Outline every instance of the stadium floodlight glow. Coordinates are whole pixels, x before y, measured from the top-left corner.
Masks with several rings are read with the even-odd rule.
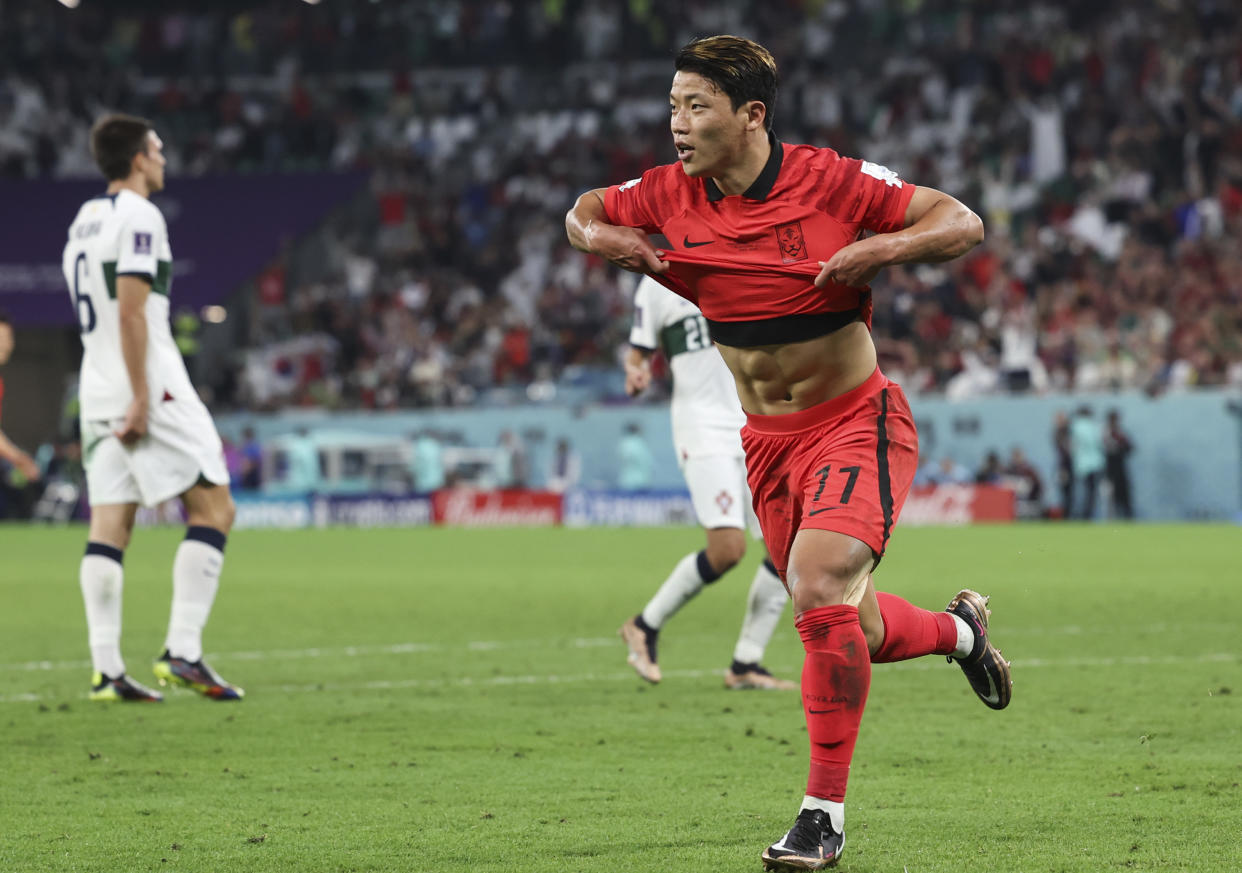
[[[306,3],[309,5],[318,5],[321,0],[304,0],[302,1]]]
[[[205,322],[216,324],[224,322],[227,317],[227,311],[225,307],[218,305],[210,305],[203,308],[202,312],[202,316]]]
[[[75,9],[80,5],[80,0],[58,0],[61,4],[67,8],[71,9]]]

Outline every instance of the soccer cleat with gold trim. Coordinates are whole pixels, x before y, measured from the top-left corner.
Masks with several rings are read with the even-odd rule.
[[[968,589],[962,589],[949,603],[945,610],[964,620],[975,632],[975,643],[970,654],[964,657],[948,656],[949,662],[958,662],[976,695],[989,707],[996,710],[1004,709],[1011,702],[1012,682],[1009,663],[991,642],[988,633],[988,622],[991,612],[987,607],[989,598]]]
[[[659,683],[663,677],[657,662],[657,644],[658,630],[645,629],[638,624],[640,616],[635,616],[626,621],[620,628],[618,632],[629,650],[627,660],[642,679],[653,684]]]

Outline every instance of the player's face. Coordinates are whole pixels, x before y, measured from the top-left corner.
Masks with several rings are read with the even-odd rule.
[[[162,141],[154,131],[149,131],[146,152],[140,156],[139,164],[148,186],[149,191],[154,192],[162,190],[164,186],[164,174],[166,159],[162,152],[163,146]]]
[[[4,323],[0,325],[0,365],[5,364],[10,357],[14,346],[13,332],[10,324]]]
[[[670,94],[670,126],[678,156],[686,175],[693,177],[722,175],[743,156],[745,150],[749,103],[733,109],[731,99],[713,83],[697,73],[678,71],[674,77]]]

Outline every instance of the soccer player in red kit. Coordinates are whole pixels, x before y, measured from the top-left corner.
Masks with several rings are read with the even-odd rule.
[[[849,767],[870,683],[871,664],[940,653],[958,661],[979,698],[996,710],[1008,705],[1011,688],[1008,665],[988,639],[986,599],[970,590],[959,591],[944,612],[929,611],[875,590],[870,575],[881,558],[912,481],[918,456],[916,431],[906,397],[879,369],[870,330],[871,302],[868,284],[887,264],[946,261],[961,255],[983,240],[982,222],[951,195],[903,181],[885,167],[839,155],[831,149],[781,143],[771,131],[778,79],[775,61],[762,45],[729,35],[691,41],[677,56],[670,95],[671,129],[679,162],[647,170],[639,179],[583,193],[565,218],[570,243],[627,270],[649,274],[698,305],[733,376],[747,421],[742,433],[749,481],[765,539],[794,602],[797,626],[806,652],[801,687],[811,749],[807,791],[793,828],[761,855],[767,869],[820,869],[835,864],[844,847],[844,800]],[[649,234],[666,236],[668,248],[654,249]]]

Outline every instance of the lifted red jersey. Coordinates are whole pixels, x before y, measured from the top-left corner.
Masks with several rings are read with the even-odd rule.
[[[640,178],[606,189],[604,205],[608,222],[663,234],[669,242],[670,271],[657,279],[697,305],[710,323],[713,339],[728,345],[744,346],[796,341],[822,335],[856,319],[870,324],[870,289],[833,284],[817,289],[813,283],[822,262],[869,230],[882,233],[900,230],[915,187],[880,165],[840,156],[831,149],[781,143],[770,135],[771,155],[756,181],[742,195],[725,197],[711,179],[688,178],[680,164],[663,165],[646,171]]]

